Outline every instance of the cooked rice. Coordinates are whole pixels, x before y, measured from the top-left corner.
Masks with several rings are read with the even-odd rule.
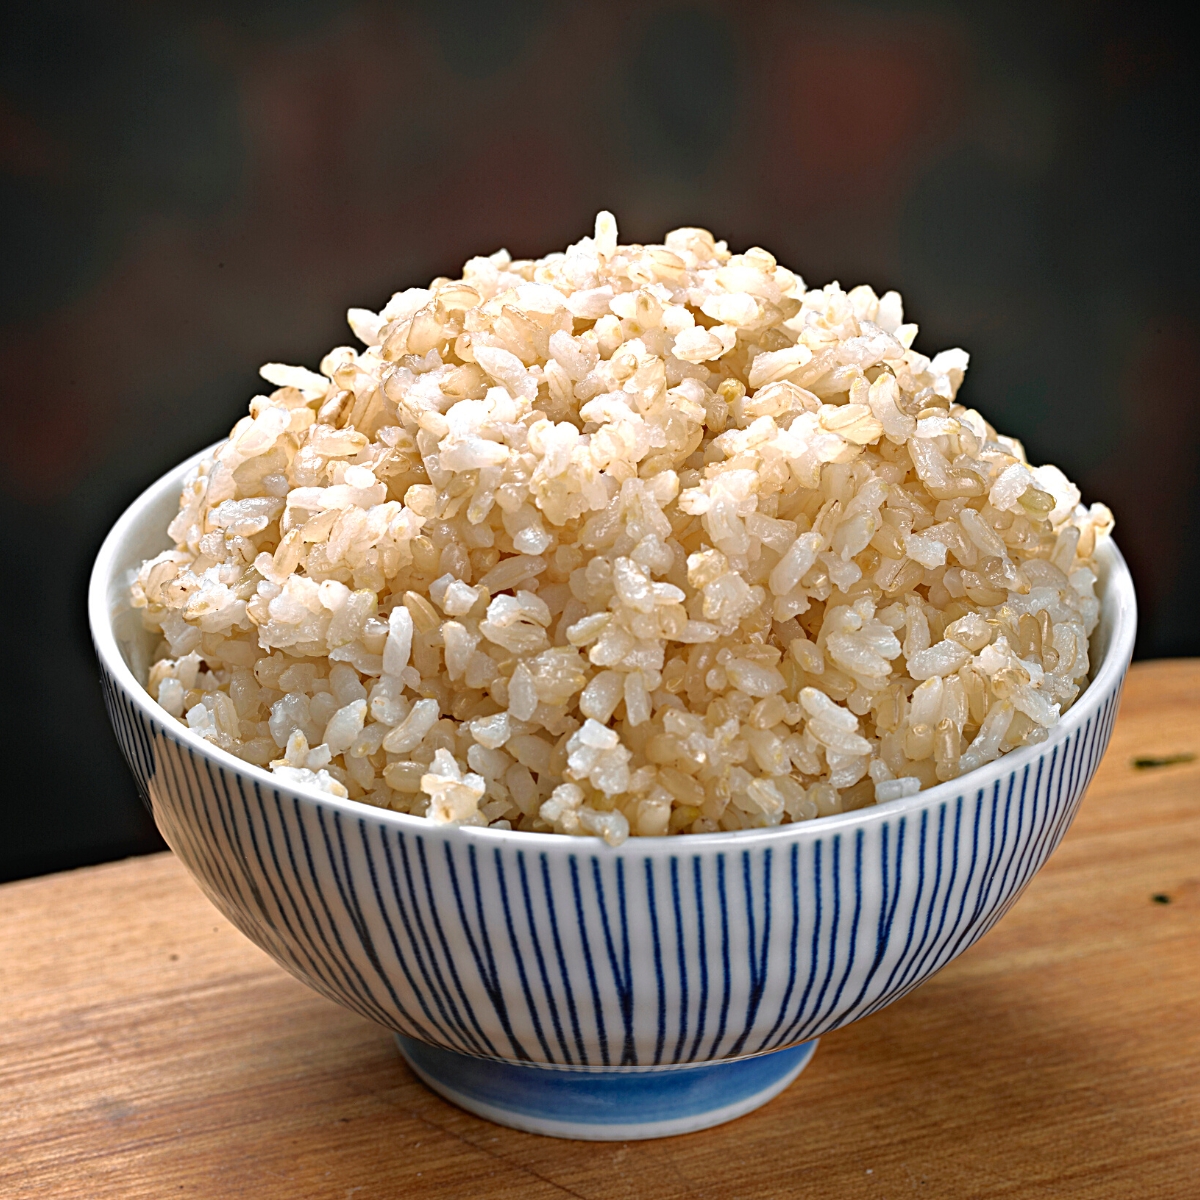
[[[1053,466],[1029,467],[1022,446],[955,401],[969,357],[960,349],[920,355],[897,292],[813,288],[759,247],[735,255],[703,229],[675,229],[660,246],[618,245],[614,218],[600,212],[593,236],[535,262],[501,252],[468,261],[462,277],[396,293],[380,313],[352,308],[348,323],[367,349],[334,348],[314,371],[271,363],[260,372],[275,390],[255,397],[226,442],[187,475],[168,550],[141,566],[131,595],[161,638],[147,686],[162,708],[216,745],[293,783],[441,822],[605,837],[733,830],[807,820],[913,794],[1043,738],[1085,685],[1098,608],[1092,554],[1113,523]]]

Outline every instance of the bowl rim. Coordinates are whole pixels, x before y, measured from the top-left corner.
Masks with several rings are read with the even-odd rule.
[[[1096,550],[1107,569],[1101,608],[1111,612],[1112,626],[1107,650],[1084,692],[1042,742],[1016,749],[962,776],[902,798],[843,813],[770,827],[686,835],[631,836],[618,847],[610,847],[599,837],[435,824],[422,817],[364,804],[301,785],[286,783],[267,769],[251,764],[211,743],[168,715],[135,677],[119,648],[107,597],[114,576],[116,551],[128,534],[139,526],[145,511],[168,491],[181,488],[186,473],[225,442],[224,437],[176,465],[144,489],[113,524],[97,553],[89,579],[87,605],[93,643],[103,668],[143,715],[160,724],[190,750],[276,791],[359,818],[369,815],[389,826],[415,833],[456,833],[494,845],[505,843],[526,847],[598,850],[605,853],[643,855],[671,847],[673,852],[749,848],[749,844],[825,836],[925,810],[1013,775],[1057,743],[1067,741],[1122,681],[1131,659],[1136,630],[1137,604],[1132,578],[1123,555],[1110,537]],[[978,781],[963,787],[964,779]]]

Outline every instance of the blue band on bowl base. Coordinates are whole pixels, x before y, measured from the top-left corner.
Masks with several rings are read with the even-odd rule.
[[[745,1114],[766,1103],[789,1085],[810,1060],[818,1041],[814,1040],[757,1057],[685,1066],[596,1070],[559,1068],[482,1059],[449,1051],[397,1034],[397,1041],[410,1067],[428,1086],[459,1107],[497,1123],[548,1136],[599,1141],[624,1141],[669,1136],[709,1128]]]

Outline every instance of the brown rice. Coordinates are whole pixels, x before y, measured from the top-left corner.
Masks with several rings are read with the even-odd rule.
[[[350,309],[349,324],[366,349],[334,348],[314,371],[271,363],[260,372],[275,390],[255,397],[227,440],[187,476],[169,550],[142,565],[131,594],[160,639],[147,688],[166,711],[220,747],[293,783],[439,821],[606,838],[739,829],[809,819],[912,794],[1043,738],[1087,682],[1089,637],[1098,617],[1092,554],[1113,523],[1104,505],[1082,508],[1078,491],[1055,466],[1030,467],[1021,446],[955,400],[969,357],[960,349],[920,355],[897,293],[807,287],[762,248],[735,255],[703,229],[675,229],[660,246],[619,245],[613,216],[600,212],[593,236],[535,262],[501,252],[468,261],[461,277],[397,293],[380,312]]]

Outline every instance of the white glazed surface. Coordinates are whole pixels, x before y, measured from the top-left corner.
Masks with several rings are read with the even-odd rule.
[[[90,586],[89,613],[114,728],[165,838],[218,909],[287,970],[331,999],[406,1035],[467,1054],[588,1069],[694,1063],[758,1054],[802,1042],[876,1011],[912,989],[974,942],[1004,914],[1060,841],[1107,744],[1135,637],[1136,607],[1129,571],[1114,544],[1100,551],[1102,616],[1092,641],[1093,681],[1044,743],[1018,750],[971,774],[908,798],[841,815],[770,829],[665,838],[633,838],[615,850],[594,839],[447,826],[283,785],[272,774],[221,751],[163,713],[142,687],[149,648],[126,598],[131,569],[166,545],[165,532],[189,461],[150,487],[117,522],[98,555]]]

